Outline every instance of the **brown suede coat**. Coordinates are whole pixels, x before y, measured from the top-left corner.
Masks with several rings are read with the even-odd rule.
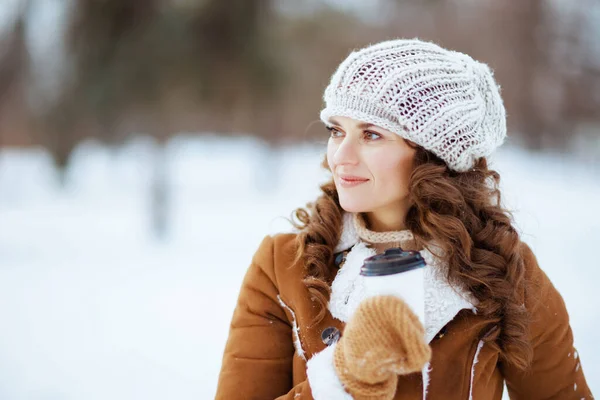
[[[337,327],[342,333],[344,324],[328,312],[324,320],[314,326],[309,326],[317,311],[310,300],[308,291],[302,282],[304,266],[292,263],[296,248],[295,233],[266,236],[255,255],[244,279],[232,320],[219,378],[216,398],[220,400],[251,399],[313,399],[310,383],[307,379],[306,361],[326,347],[321,337],[323,330],[329,327]],[[469,310],[462,310],[431,339],[432,357],[427,387],[427,399],[464,400],[472,398],[476,400],[501,399],[504,381],[507,386],[511,399],[593,399],[592,395],[586,383],[578,354],[573,346],[573,337],[563,299],[538,265],[536,258],[524,242],[522,248],[526,266],[526,276],[533,284],[527,294],[525,306],[532,312],[531,340],[534,350],[534,362],[526,373],[500,362],[498,353],[488,345],[479,346],[481,338],[494,327]],[[423,396],[423,376],[416,373],[406,376],[400,376],[395,399],[421,400]],[[295,327],[299,332],[299,338],[295,333]]]

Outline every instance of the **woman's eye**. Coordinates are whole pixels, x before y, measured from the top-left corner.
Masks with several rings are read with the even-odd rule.
[[[383,137],[379,134],[374,132],[365,132],[366,136],[371,140],[377,140],[382,138]]]
[[[372,141],[374,141],[382,139],[383,137],[381,134],[373,132],[367,131],[364,132],[364,136],[367,140]],[[339,138],[344,136],[343,132],[342,132],[337,129],[333,127],[327,127],[327,129],[330,133],[330,138]]]
[[[330,132],[330,137],[335,138],[339,137],[341,136],[341,132],[336,129],[332,127],[327,127],[327,128]]]

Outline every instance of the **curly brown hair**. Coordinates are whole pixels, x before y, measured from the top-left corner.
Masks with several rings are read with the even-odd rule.
[[[447,276],[449,282],[460,283],[480,301],[477,307],[478,313],[497,327],[483,339],[497,349],[504,361],[524,370],[531,363],[532,349],[528,339],[529,314],[524,306],[525,269],[519,252],[520,236],[511,223],[513,216],[511,212],[501,207],[501,195],[498,187],[501,175],[489,168],[485,157],[478,159],[473,168],[467,172],[456,172],[448,168],[445,162],[432,153],[417,145],[409,142],[416,150],[409,185],[411,204],[406,216],[405,224],[413,233],[415,244],[434,252],[427,244],[434,241],[444,256],[438,254],[449,266]],[[294,211],[290,222],[300,230],[297,236],[298,246],[296,261],[303,260],[305,271],[304,283],[320,309],[315,322],[322,320],[325,315],[330,294],[330,286],[336,271],[333,261],[335,248],[341,236],[343,210],[340,205],[334,180],[320,186],[322,193],[316,200]],[[329,171],[326,156],[321,165]]]

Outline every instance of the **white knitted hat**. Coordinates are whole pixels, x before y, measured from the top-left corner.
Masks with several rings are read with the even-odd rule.
[[[445,49],[435,44],[417,39],[399,39],[381,42],[351,53],[338,67],[324,93],[325,108],[320,113],[321,120],[329,126],[329,116],[343,116],[374,124],[391,131],[425,148],[444,160],[451,169],[461,172],[468,171],[479,157],[489,156],[506,138],[506,116],[500,90],[489,67],[462,53]]]

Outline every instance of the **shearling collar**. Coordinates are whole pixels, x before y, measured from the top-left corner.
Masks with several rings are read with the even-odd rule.
[[[365,295],[360,269],[365,258],[375,255],[375,250],[368,247],[359,237],[354,227],[352,213],[345,212],[343,218],[342,234],[334,252],[339,252],[352,248],[348,254],[342,268],[340,269],[333,282],[329,305],[329,310],[334,317],[344,322],[348,320],[360,302],[364,299]],[[469,292],[463,288],[450,285],[444,275],[446,267],[443,261],[436,257],[429,251],[425,249],[420,251],[427,264],[425,271],[425,326],[427,342],[431,342],[437,333],[463,309],[470,309],[476,314],[477,299]]]

